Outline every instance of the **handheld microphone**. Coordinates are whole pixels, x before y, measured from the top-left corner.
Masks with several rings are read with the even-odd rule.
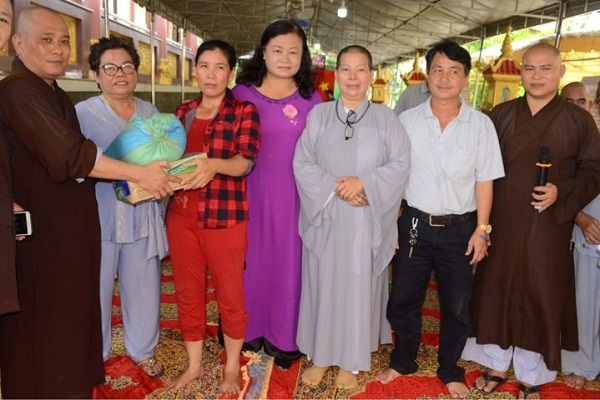
[[[542,146],[539,151],[538,162],[536,162],[536,166],[538,167],[537,174],[536,186],[545,186],[547,181],[547,176],[549,169],[552,165],[550,162],[550,148],[547,146]],[[535,194],[541,194],[543,193],[537,192]],[[535,208],[538,209],[537,205]]]
[[[550,148],[547,146],[540,147],[538,161],[536,165],[538,168],[536,186],[545,186],[547,181],[547,176],[549,168],[553,165],[550,162]]]

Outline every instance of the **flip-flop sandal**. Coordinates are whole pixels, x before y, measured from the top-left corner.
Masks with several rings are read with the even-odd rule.
[[[136,363],[138,367],[152,379],[158,379],[163,375],[164,371],[163,367],[161,362],[153,357],[146,359]],[[156,372],[153,375],[152,372]]]
[[[537,393],[540,393],[540,386],[526,386],[520,382],[519,387],[519,391],[523,393],[524,397],[524,399],[528,399],[529,395]]]
[[[507,379],[500,376],[490,374],[488,370],[482,371],[481,377],[485,380],[483,385],[480,389],[475,383],[474,388],[485,394],[491,394],[495,392]],[[485,388],[490,382],[498,383],[488,391],[484,390]]]

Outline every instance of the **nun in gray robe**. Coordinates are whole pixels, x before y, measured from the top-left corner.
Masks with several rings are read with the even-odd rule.
[[[371,364],[371,352],[377,350],[379,343],[391,343],[391,328],[384,315],[388,297],[388,265],[394,253],[397,240],[396,220],[409,170],[409,142],[402,126],[392,110],[382,105],[369,103],[366,99],[355,110],[352,137],[348,139],[347,118],[349,112],[340,101],[316,105],[308,115],[307,125],[297,144],[293,164],[301,205],[299,232],[303,242],[302,287],[297,341],[299,348],[318,366],[338,366],[348,372],[369,371]],[[369,204],[365,207],[355,207],[335,195],[336,179],[344,176],[357,176],[362,183]]]

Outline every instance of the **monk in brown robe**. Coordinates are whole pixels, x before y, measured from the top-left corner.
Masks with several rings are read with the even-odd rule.
[[[153,192],[157,198],[171,193],[165,168],[169,163],[158,162],[142,167],[132,165],[103,156],[95,144],[81,134],[74,106],[65,92],[59,88],[55,80],[64,72],[70,53],[69,30],[60,15],[40,6],[21,11],[13,44],[17,53],[10,75],[0,82],[0,123],[9,146],[11,179],[14,202],[31,212],[34,234],[18,244],[16,254],[17,282],[21,312],[0,316],[0,361],[2,398],[91,398],[93,386],[104,381],[99,293],[100,233],[93,179],[85,177],[134,180]]]
[[[600,192],[600,136],[593,119],[588,112],[561,99],[556,93],[564,70],[558,50],[547,44],[537,44],[524,53],[521,76],[526,96],[496,106],[490,115],[498,133],[506,174],[505,178],[496,180],[494,186],[494,201],[491,215],[493,252],[479,264],[475,275],[472,302],[472,334],[463,353],[463,358],[475,361],[488,368],[475,383],[475,387],[486,394],[493,392],[504,382],[511,359],[519,382],[519,398],[541,398],[540,385],[554,380],[560,363],[561,349],[574,351],[578,349],[573,257],[569,247],[575,215]],[[540,147],[549,147],[551,165],[545,186],[536,186]]]
[[[19,307],[18,303],[16,279],[15,274],[15,234],[13,218],[13,206],[10,176],[8,145],[6,141],[5,136],[0,133],[0,315],[6,313],[18,311]],[[4,47],[10,37],[13,17],[12,1],[6,0],[0,0],[0,48]]]

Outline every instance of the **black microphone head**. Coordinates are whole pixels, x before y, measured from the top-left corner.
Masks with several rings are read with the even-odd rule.
[[[539,162],[542,163],[549,163],[550,161],[550,150],[549,146],[541,146],[539,152]]]

